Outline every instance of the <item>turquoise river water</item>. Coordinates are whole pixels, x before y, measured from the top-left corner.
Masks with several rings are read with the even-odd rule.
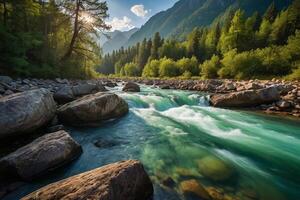
[[[140,93],[122,93],[119,87],[113,90],[130,104],[130,111],[128,115],[120,119],[103,124],[97,128],[69,128],[71,136],[83,146],[83,153],[78,159],[69,165],[48,175],[42,179],[23,186],[13,193],[9,195],[4,199],[17,199],[49,183],[120,160],[131,159],[138,159],[143,163],[154,184],[155,192],[153,200],[175,199],[190,199],[183,195],[180,185],[182,181],[194,179],[206,187],[215,189],[228,199],[232,199],[291,200],[300,200],[300,121],[279,117],[269,116],[247,111],[227,110],[208,106],[206,94],[193,92],[173,90],[162,90],[143,86]],[[105,147],[99,148],[94,144],[98,141],[105,141]],[[162,184],[166,182],[170,184]]]

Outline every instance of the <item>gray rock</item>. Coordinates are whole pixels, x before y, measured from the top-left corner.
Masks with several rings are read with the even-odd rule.
[[[54,200],[61,199],[76,200],[80,199],[115,200],[145,200],[150,199],[153,193],[153,187],[150,179],[140,162],[135,160],[128,160],[115,163],[98,168],[66,179],[49,185],[42,188],[22,198],[22,200],[33,200],[31,199],[40,200]]]
[[[256,83],[252,82],[251,82],[247,84],[243,87],[247,90],[254,90],[264,88],[262,86]]]
[[[63,86],[56,92],[55,92],[53,96],[54,96],[54,100],[60,104],[69,102],[74,100],[75,99],[75,95],[74,94],[71,86]]]
[[[4,95],[10,95],[14,94],[14,92],[10,90],[6,90],[4,93]]]
[[[46,130],[47,133],[51,133],[63,130],[66,128],[62,125],[56,125],[54,126],[48,127]]]
[[[100,85],[88,83],[84,83],[86,84],[81,84],[77,85],[72,88],[73,92],[73,94],[77,97],[78,97],[90,94],[95,93],[95,92],[106,91],[106,89]]]
[[[48,90],[44,89],[38,89],[10,95],[4,97],[0,99],[0,138],[3,138],[11,136],[30,132],[35,130],[41,127],[50,121],[54,117],[56,110],[56,105],[53,99],[52,95]]]
[[[277,102],[276,105],[281,108],[286,109],[290,108],[292,105],[290,102],[282,100],[281,100]]]
[[[13,80],[11,77],[7,76],[0,76],[0,82],[7,84],[11,83]]]
[[[278,90],[274,87],[268,87],[270,88],[266,88],[257,90],[248,90],[239,92],[235,92],[227,94],[216,94],[211,96],[210,101],[211,104],[216,107],[241,107],[256,106],[258,105],[272,103],[277,101],[281,98],[280,97]]]
[[[5,92],[5,91],[4,87],[0,85],[0,94],[4,94]]]
[[[131,82],[127,82],[124,86],[122,90],[126,92],[140,92],[140,88],[138,84]]]
[[[24,180],[30,180],[38,176],[61,166],[61,165],[71,161],[78,157],[82,151],[81,147],[78,143],[74,141],[68,133],[64,131],[60,131],[48,134],[41,137],[35,140],[31,143],[8,155],[0,160],[0,175],[5,178],[15,176]]]
[[[128,112],[128,106],[127,102],[115,94],[109,93],[105,93],[99,92],[99,93],[88,95],[74,101],[64,105],[58,109],[58,116],[61,121],[75,126],[97,125],[102,121],[116,118],[120,117],[124,115]]]

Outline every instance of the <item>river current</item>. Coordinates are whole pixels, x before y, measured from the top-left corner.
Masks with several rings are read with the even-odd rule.
[[[174,200],[194,198],[184,196],[181,187],[182,181],[196,180],[205,187],[218,191],[224,198],[274,200],[296,200],[300,198],[300,121],[276,116],[269,116],[253,112],[238,110],[227,110],[208,106],[208,94],[175,90],[164,90],[143,86],[140,93],[123,93],[119,87],[112,90],[126,100],[130,107],[129,114],[117,120],[104,123],[98,128],[72,128],[68,129],[73,138],[83,146],[83,153],[77,160],[66,166],[49,174],[41,179],[24,185],[4,199],[17,199],[49,183],[120,160],[131,159],[137,159],[141,161],[152,180],[155,189],[154,200],[163,200],[167,199]]]

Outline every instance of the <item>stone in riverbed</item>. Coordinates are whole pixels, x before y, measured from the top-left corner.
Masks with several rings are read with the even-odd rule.
[[[280,96],[278,90],[274,87],[268,87],[270,88],[266,88],[257,90],[249,90],[237,92],[235,92],[227,94],[215,94],[211,96],[210,101],[211,105],[212,105],[216,107],[241,107],[256,106],[262,104],[266,104],[275,102],[279,100]]]
[[[13,80],[11,77],[7,76],[0,76],[0,82],[7,84],[11,83]]]
[[[62,103],[66,103],[74,100],[75,99],[75,95],[74,94],[71,86],[65,85],[60,88],[54,93],[54,97],[55,101],[61,104]]]
[[[129,108],[127,102],[121,98],[117,95],[112,93],[105,93],[99,92],[99,93],[88,95],[69,103],[64,105],[58,109],[58,118],[65,123],[76,126],[86,126],[90,125],[92,126],[97,125],[101,122],[106,120],[118,118],[128,113]]]
[[[206,190],[197,180],[193,179],[189,180],[187,180],[180,183],[179,188],[182,193],[186,196],[190,196],[190,195],[194,196],[199,197],[204,200],[210,200],[211,198],[209,194]]]
[[[72,87],[74,88],[72,88],[74,96],[78,97],[90,94],[97,92],[100,92],[107,91],[104,86],[103,86],[100,84],[95,84],[87,83],[83,83],[85,84],[81,84],[74,86]]]
[[[3,138],[19,134],[26,133],[33,131],[41,127],[50,121],[54,117],[56,110],[56,105],[53,99],[51,92],[45,89],[39,89],[35,90],[32,90],[20,93],[13,94],[0,99],[0,138]]]
[[[13,177],[18,178],[25,180],[30,180],[35,177],[54,169],[76,158],[80,155],[82,151],[81,147],[78,143],[74,141],[68,133],[64,131],[60,131],[48,134],[47,134],[35,140],[31,143],[8,155],[0,160],[0,177],[4,178],[4,179]]]
[[[234,173],[233,169],[227,164],[221,160],[212,156],[207,156],[198,161],[198,166],[201,174],[206,177],[214,181],[225,181],[232,177]]]
[[[153,187],[151,182],[141,163],[135,160],[128,160],[115,163],[108,165],[83,173],[46,186],[22,198],[22,200],[52,200],[63,199],[74,200],[80,199],[115,200],[146,200],[152,197],[153,191]]]
[[[140,88],[138,84],[131,82],[127,82],[124,86],[122,90],[122,91],[129,92],[140,92]]]

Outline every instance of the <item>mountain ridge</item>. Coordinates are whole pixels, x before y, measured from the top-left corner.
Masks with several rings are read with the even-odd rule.
[[[153,36],[156,32],[160,32],[161,36],[165,38],[173,36],[177,37],[181,35],[189,32],[193,30],[193,28],[201,26],[209,26],[214,22],[216,18],[225,13],[227,9],[236,9],[240,8],[244,10],[247,16],[248,16],[257,11],[261,14],[265,13],[264,12],[273,1],[278,9],[281,10],[289,5],[293,0],[263,0],[265,1],[257,0],[180,0],[174,4],[174,6],[164,11],[162,11],[153,16],[136,32],[131,36],[125,46],[130,46],[136,43],[141,41],[145,38],[149,38]]]

